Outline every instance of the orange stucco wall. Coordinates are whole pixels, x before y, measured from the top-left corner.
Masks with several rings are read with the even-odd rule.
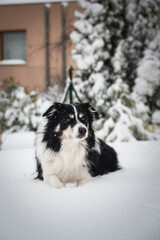
[[[11,76],[17,81],[19,82],[29,90],[34,90],[37,88],[41,91],[45,91],[45,17],[44,4],[26,4],[28,5],[0,6],[0,31],[12,31],[25,30],[27,34],[27,59],[26,64],[22,65],[0,65],[0,81]],[[61,30],[61,3],[52,3],[49,12],[49,35],[50,47],[49,52],[50,56],[49,60],[50,68],[50,82],[52,83],[57,82],[61,85],[63,81],[62,78],[62,61]],[[70,2],[66,8],[66,31],[68,35],[73,28],[72,27],[74,20],[74,10],[77,9],[77,4],[74,2]],[[66,44],[66,65],[75,65],[71,57],[71,48],[73,48],[73,45],[69,39]]]

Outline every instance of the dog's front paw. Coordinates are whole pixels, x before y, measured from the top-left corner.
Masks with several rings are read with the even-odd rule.
[[[49,186],[53,188],[60,189],[64,187],[64,184],[60,181],[58,177],[54,175],[55,176],[50,176],[47,182],[48,182]]]
[[[88,176],[85,178],[81,179],[77,181],[77,186],[82,186],[86,183],[93,181],[95,178]]]
[[[86,183],[90,181],[89,179],[80,179],[82,180],[78,180],[77,183],[77,187],[80,186],[82,186]]]

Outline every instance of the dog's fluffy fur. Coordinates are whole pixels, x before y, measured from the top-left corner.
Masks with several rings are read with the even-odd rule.
[[[92,125],[94,120],[98,114],[93,107],[92,107],[87,103],[66,104],[54,103],[43,115],[37,134],[36,141],[37,176],[37,178],[43,180],[52,187],[56,188],[60,188],[64,187],[65,183],[71,182],[77,185],[81,185],[99,175],[101,175],[118,170],[119,168],[116,151],[112,148],[96,137]]]

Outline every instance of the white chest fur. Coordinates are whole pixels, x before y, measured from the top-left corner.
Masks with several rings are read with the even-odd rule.
[[[58,176],[62,182],[73,182],[77,180],[80,180],[88,173],[86,164],[85,159],[85,150],[84,145],[80,144],[80,142],[79,141],[63,140],[61,150],[59,154],[57,154],[57,158],[55,162],[55,165],[59,165],[59,168],[61,168],[59,172],[57,172]]]
[[[86,164],[85,157],[86,152],[85,147],[85,142],[81,142],[77,140],[65,139],[62,141],[61,150],[58,152],[54,152],[50,150],[44,150],[45,148],[44,143],[41,143],[41,151],[40,148],[38,152],[39,152],[38,156],[41,162],[43,170],[44,178],[44,179],[49,177],[53,175],[57,176],[62,183],[73,182],[84,182],[90,180],[91,178],[90,174],[88,173],[88,169]]]

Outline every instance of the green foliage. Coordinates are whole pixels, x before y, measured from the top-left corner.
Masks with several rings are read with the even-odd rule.
[[[13,77],[10,77],[6,79],[2,82],[2,88],[8,95],[8,97],[12,95],[11,94],[21,85],[17,82],[16,83]]]

